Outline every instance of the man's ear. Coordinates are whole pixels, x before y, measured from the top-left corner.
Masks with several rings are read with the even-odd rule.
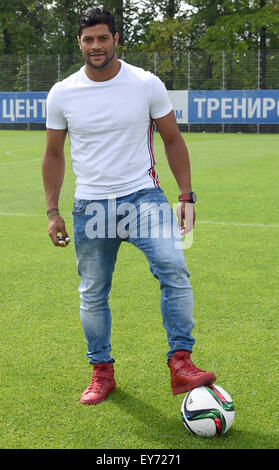
[[[117,31],[114,36],[114,40],[115,46],[117,46],[119,41],[119,34]]]

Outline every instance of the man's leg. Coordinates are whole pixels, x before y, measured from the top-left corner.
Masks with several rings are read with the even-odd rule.
[[[79,287],[80,297],[80,316],[82,325],[88,348],[87,356],[91,364],[95,363],[114,362],[114,360],[110,355],[112,347],[110,342],[111,330],[111,314],[109,304],[109,293],[111,288],[112,276],[117,255],[119,244],[116,247],[116,240],[97,240],[91,241],[86,251],[83,247],[76,246],[76,252],[78,272],[81,278],[81,282]]]
[[[110,338],[111,332],[111,316],[108,299],[111,286],[113,272],[119,247],[121,241],[117,238],[101,238],[90,236],[90,231],[86,228],[86,224],[90,223],[91,212],[86,213],[86,205],[84,201],[83,205],[80,203],[79,211],[74,209],[73,213],[74,217],[74,238],[78,272],[81,278],[81,282],[79,287],[80,297],[80,316],[82,325],[88,348],[87,356],[90,363],[94,365],[93,375],[89,386],[82,395],[81,402],[85,404],[96,404],[105,399],[107,395],[115,388],[115,384],[113,372],[113,365],[114,359],[110,356],[111,348]]]
[[[163,322],[165,328],[170,349],[167,354],[168,364],[170,368],[172,389],[174,394],[181,393],[200,385],[213,382],[216,378],[214,374],[197,369],[191,361],[190,356],[195,341],[192,335],[192,330],[194,326],[193,313],[193,299],[192,290],[189,279],[190,275],[186,266],[179,231],[175,217],[162,191],[147,190],[138,192],[136,204],[138,208],[138,237],[130,237],[126,239],[144,252],[149,262],[152,274],[159,280],[161,291],[161,307]],[[156,216],[156,203],[158,212]],[[158,226],[156,231],[156,223]]]

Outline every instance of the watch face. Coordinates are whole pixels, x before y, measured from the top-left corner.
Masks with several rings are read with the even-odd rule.
[[[197,199],[197,197],[195,193],[193,191],[191,195],[192,197],[192,202],[195,203]]]

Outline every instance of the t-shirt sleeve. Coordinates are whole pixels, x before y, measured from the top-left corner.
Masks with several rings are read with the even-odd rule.
[[[164,84],[158,77],[151,73],[150,86],[150,115],[152,119],[157,119],[163,117],[173,110],[173,107],[168,96],[166,88]]]
[[[60,105],[59,88],[59,83],[56,83],[51,89],[48,95],[46,105],[47,112],[46,123],[46,128],[54,129],[58,130],[67,128],[67,122],[64,115]]]

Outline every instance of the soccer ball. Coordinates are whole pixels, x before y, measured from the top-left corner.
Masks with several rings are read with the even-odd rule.
[[[195,388],[188,392],[183,401],[181,408],[182,419],[185,426],[189,431],[198,436],[210,437],[219,436],[225,433],[229,430],[233,423],[235,414],[233,401],[228,393],[218,385],[208,385]]]

